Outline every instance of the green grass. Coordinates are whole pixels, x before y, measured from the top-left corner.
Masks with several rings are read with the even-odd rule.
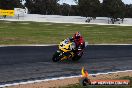
[[[87,41],[91,44],[111,43],[125,43],[132,44],[132,26],[109,26],[94,25],[84,24],[74,24],[56,23],[51,23],[27,22],[14,22],[0,21],[0,42],[1,46],[2,44],[6,45],[13,44],[57,44],[62,40],[68,37],[71,37],[76,31],[80,31],[83,36],[84,36],[85,40],[86,41]]]
[[[123,77],[119,79],[127,79],[128,80],[129,78],[130,82],[130,86],[91,86],[83,87],[82,85],[78,84],[71,85],[64,87],[59,87],[62,88],[132,88],[132,77]]]

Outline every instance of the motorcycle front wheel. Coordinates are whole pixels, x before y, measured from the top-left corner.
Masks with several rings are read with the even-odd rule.
[[[56,62],[60,61],[61,57],[60,59],[60,53],[62,52],[56,51],[53,56],[52,59],[53,62]]]

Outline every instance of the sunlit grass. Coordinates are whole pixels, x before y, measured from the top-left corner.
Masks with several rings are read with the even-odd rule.
[[[34,22],[16,22],[0,21],[0,44],[37,44],[57,44],[62,40],[68,37],[72,37],[73,35],[76,31],[80,31],[83,36],[84,36],[85,40],[86,42],[87,40],[90,44],[94,44],[111,43],[125,43],[132,44],[132,26],[125,26],[127,27],[121,26],[107,26],[83,24],[75,24],[57,23],[52,23]]]

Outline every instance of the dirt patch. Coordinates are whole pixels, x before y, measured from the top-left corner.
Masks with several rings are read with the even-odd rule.
[[[82,26],[87,28],[88,27],[94,27],[92,26]]]
[[[31,23],[18,23],[21,24],[23,24],[26,25]]]
[[[70,25],[64,25],[68,27],[68,26],[72,26]]]
[[[56,88],[69,85],[79,83],[79,81],[80,77],[76,77],[78,78],[69,78],[60,80],[50,81],[37,83],[29,84],[15,86],[5,87],[8,88]],[[91,75],[90,74],[89,79],[93,80],[97,79],[95,80],[100,79],[115,79],[126,76],[132,77],[132,71],[128,71],[130,72],[125,72],[113,73],[107,74],[103,75],[105,74],[97,75]]]
[[[115,27],[106,27],[111,29],[113,28],[117,28]]]

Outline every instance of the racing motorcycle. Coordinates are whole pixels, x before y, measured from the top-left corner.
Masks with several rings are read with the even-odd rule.
[[[83,54],[83,49],[82,51],[81,47],[77,49],[79,50],[76,51],[79,51],[75,53],[76,48],[75,50],[76,46],[75,42],[71,41],[70,38],[68,38],[66,39],[59,43],[61,44],[58,45],[58,49],[54,54],[52,58],[53,62],[56,62],[65,60],[69,59],[75,61],[79,60],[82,56]]]

